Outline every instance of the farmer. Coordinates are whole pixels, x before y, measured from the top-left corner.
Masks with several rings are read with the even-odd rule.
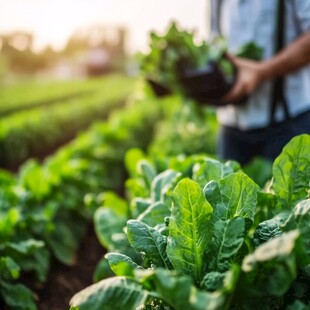
[[[244,105],[229,104],[217,109],[217,116],[221,127],[219,137],[219,154],[222,159],[233,159],[245,164],[258,155],[272,161],[278,156],[284,146],[292,137],[304,133],[310,133],[310,0],[211,0],[211,31],[215,34],[222,34],[228,38],[228,49],[232,54],[241,46],[251,41],[262,47],[264,52],[262,61],[253,61],[230,56],[238,71],[237,80],[232,90],[221,99],[225,102],[233,103],[247,98]]]

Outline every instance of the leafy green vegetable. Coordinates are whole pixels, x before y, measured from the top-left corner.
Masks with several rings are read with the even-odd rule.
[[[103,246],[113,252],[116,249],[123,249],[128,244],[126,236],[122,228],[126,225],[127,217],[120,217],[114,210],[107,208],[102,207],[96,210],[94,221],[95,225],[95,230],[98,238],[100,242]]]
[[[131,258],[125,255],[118,253],[109,253],[105,255],[106,260],[107,259],[112,271],[117,275],[121,276],[126,275],[130,276],[132,273],[134,269],[142,269],[142,267],[141,267],[134,262],[133,262]]]
[[[210,229],[207,224],[210,220],[212,212],[212,208],[205,198],[199,184],[189,179],[183,179],[178,184],[173,192],[172,198],[173,202],[169,226],[169,234],[167,250],[167,254],[175,269],[182,271],[182,273],[192,275],[196,282],[200,282],[203,276],[204,268],[205,255],[207,247],[207,242]]]
[[[97,283],[85,289],[83,292],[76,295],[70,301],[71,309],[88,310],[109,310],[113,309],[118,310],[135,310],[147,300],[149,293],[141,284],[134,280],[123,277],[119,277],[115,278],[110,278]]]
[[[207,183],[204,189],[204,193],[214,210],[213,216],[215,220],[220,219],[224,220],[231,219],[237,216],[245,218],[253,222],[254,220],[255,207],[257,202],[257,195],[259,188],[248,176],[243,173],[239,172],[237,173],[233,173],[220,180],[219,182],[211,181]]]
[[[196,180],[203,188],[208,182],[213,181],[218,181],[228,175],[234,172],[236,172],[241,169],[240,168],[239,164],[235,162],[229,161],[222,163],[220,161],[213,159],[208,158],[202,163],[197,163],[193,168],[193,179]]]
[[[112,291],[114,281],[126,280],[134,284],[137,295],[135,302],[141,302],[136,309],[143,310],[186,310],[263,309],[270,310],[296,307],[302,309],[309,305],[310,281],[309,229],[310,225],[309,210],[309,198],[298,193],[307,193],[310,185],[305,181],[308,171],[304,169],[309,161],[305,155],[310,149],[302,142],[305,136],[303,135],[290,142],[274,164],[274,182],[273,193],[266,186],[262,191],[252,179],[242,172],[239,165],[233,162],[223,163],[200,156],[163,161],[166,170],[153,177],[149,191],[143,198],[134,197],[135,202],[140,198],[142,213],[127,222],[127,236],[132,247],[141,254],[142,260],[137,260],[129,255],[111,253],[106,256],[112,268],[118,276],[95,287],[90,297],[85,300],[83,291],[74,298],[77,309],[91,309],[96,299],[102,308],[113,303],[115,309],[134,309],[129,304],[127,308],[119,297],[124,288],[120,287]],[[286,185],[287,177],[281,172],[293,166],[295,182],[299,182],[298,188]],[[292,151],[293,145],[295,157],[284,160],[288,150]],[[283,163],[280,171],[278,164],[282,156]],[[291,197],[291,203],[282,197]],[[132,291],[127,292],[132,297]],[[279,184],[285,185],[281,189]]]
[[[278,236],[258,247],[254,252],[246,257],[245,258],[242,264],[242,269],[247,275],[248,286],[255,285],[256,295],[259,294],[268,296],[270,294],[276,296],[282,296],[289,288],[292,282],[296,278],[297,272],[297,265],[301,266],[309,263],[309,257],[305,256],[300,240],[300,234],[296,229],[280,236]],[[254,287],[249,289],[254,291]]]
[[[4,281],[3,282],[0,278],[0,294],[3,299],[6,303],[8,305],[13,309],[33,310],[37,309],[34,301],[33,294],[27,287],[21,284],[11,284]]]
[[[179,85],[178,76],[180,71],[189,68],[198,68],[206,65],[208,57],[208,46],[203,42],[199,45],[195,45],[194,33],[182,30],[179,30],[177,25],[174,21],[163,36],[161,36],[151,31],[150,38],[150,53],[145,55],[140,55],[141,70],[147,77],[164,85],[168,85],[174,89],[179,89]]]
[[[305,243],[305,246],[307,250],[309,255],[310,255],[310,224],[309,226],[310,220],[310,199],[306,199],[306,200],[299,202],[296,206],[287,220],[281,227],[282,230],[286,232],[294,229],[298,229]]]
[[[290,143],[285,146],[282,152],[275,161],[273,165],[273,174],[274,180],[272,187],[276,195],[279,196],[284,207],[292,207],[300,200],[307,198],[310,178],[310,160],[309,156],[310,140],[310,135],[305,134],[293,138]]]
[[[244,242],[245,232],[245,220],[240,217],[236,217],[232,219],[224,221],[219,219],[214,225],[213,229],[213,233],[211,241],[208,245],[206,259],[209,270],[223,272],[228,270],[232,261],[233,263],[238,252],[241,248]]]
[[[176,22],[172,22],[169,26],[166,32],[162,36],[153,32],[150,33],[150,51],[146,54],[139,54],[138,57],[140,64],[140,70],[145,78],[149,80],[154,88],[158,89],[163,94],[173,91],[183,93],[182,76],[187,70],[197,70],[204,69],[213,64],[217,64],[219,69],[225,77],[227,81],[233,81],[235,73],[235,67],[226,55],[227,49],[227,44],[225,38],[220,35],[209,42],[203,41],[198,42],[194,32],[187,31],[179,28]],[[243,57],[255,60],[262,60],[263,53],[263,49],[258,46],[253,42],[249,42],[240,48],[237,55]]]
[[[254,234],[254,242],[256,247],[268,241],[273,238],[282,234],[282,230],[281,227],[287,219],[289,216],[289,212],[281,212],[271,219],[261,222],[258,226]]]
[[[263,59],[263,55],[264,51],[262,47],[258,46],[255,42],[251,41],[252,42],[249,42],[240,47],[236,54],[236,56],[249,59],[258,61]]]
[[[158,202],[151,205],[143,212],[138,216],[137,220],[141,221],[152,227],[162,227],[164,224],[165,226],[164,222],[165,218],[170,216],[170,211],[167,206],[167,205],[161,202]]]
[[[129,220],[127,223],[128,239],[132,247],[138,252],[142,254],[150,266],[164,267],[171,270],[171,264],[166,253],[167,242],[167,238],[161,234],[153,228],[140,221],[134,220]]]

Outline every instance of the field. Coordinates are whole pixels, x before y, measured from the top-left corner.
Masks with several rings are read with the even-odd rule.
[[[143,80],[119,75],[112,75],[90,80],[41,84],[31,83],[7,87],[0,91],[0,308],[24,310],[66,309],[95,310],[128,310],[295,309],[309,309],[310,301],[310,238],[310,208],[309,191],[310,169],[310,136],[305,134],[294,138],[273,163],[259,159],[244,167],[233,161],[221,162],[216,155],[216,138],[218,130],[214,109],[201,105],[180,95],[171,95],[158,98]]]

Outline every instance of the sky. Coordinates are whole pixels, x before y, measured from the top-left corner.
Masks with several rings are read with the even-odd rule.
[[[178,21],[181,28],[189,30],[195,30],[199,38],[203,38],[207,36],[208,32],[208,0],[112,0],[0,0],[0,33],[16,30],[26,30],[34,33],[37,39],[35,43],[35,49],[40,50],[45,44],[51,44],[54,48],[59,49],[63,47],[66,41],[75,29],[92,24],[99,23],[108,27],[119,26],[125,26],[129,29],[127,47],[129,52],[147,49],[148,34],[151,29],[161,33],[166,30],[169,23],[172,19]]]

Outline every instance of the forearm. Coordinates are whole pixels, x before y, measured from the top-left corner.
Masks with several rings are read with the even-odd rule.
[[[272,58],[261,63],[261,68],[262,72],[263,80],[268,80],[291,73],[303,67],[310,63],[310,31],[309,31],[297,39],[292,43]]]
[[[223,102],[233,102],[241,99],[251,94],[264,81],[271,80],[279,76],[284,76],[297,70],[305,66],[310,63],[310,31],[309,31],[285,48],[271,59],[259,62],[237,57],[230,55],[232,61],[237,68],[238,73],[237,80],[232,90],[222,98]]]

